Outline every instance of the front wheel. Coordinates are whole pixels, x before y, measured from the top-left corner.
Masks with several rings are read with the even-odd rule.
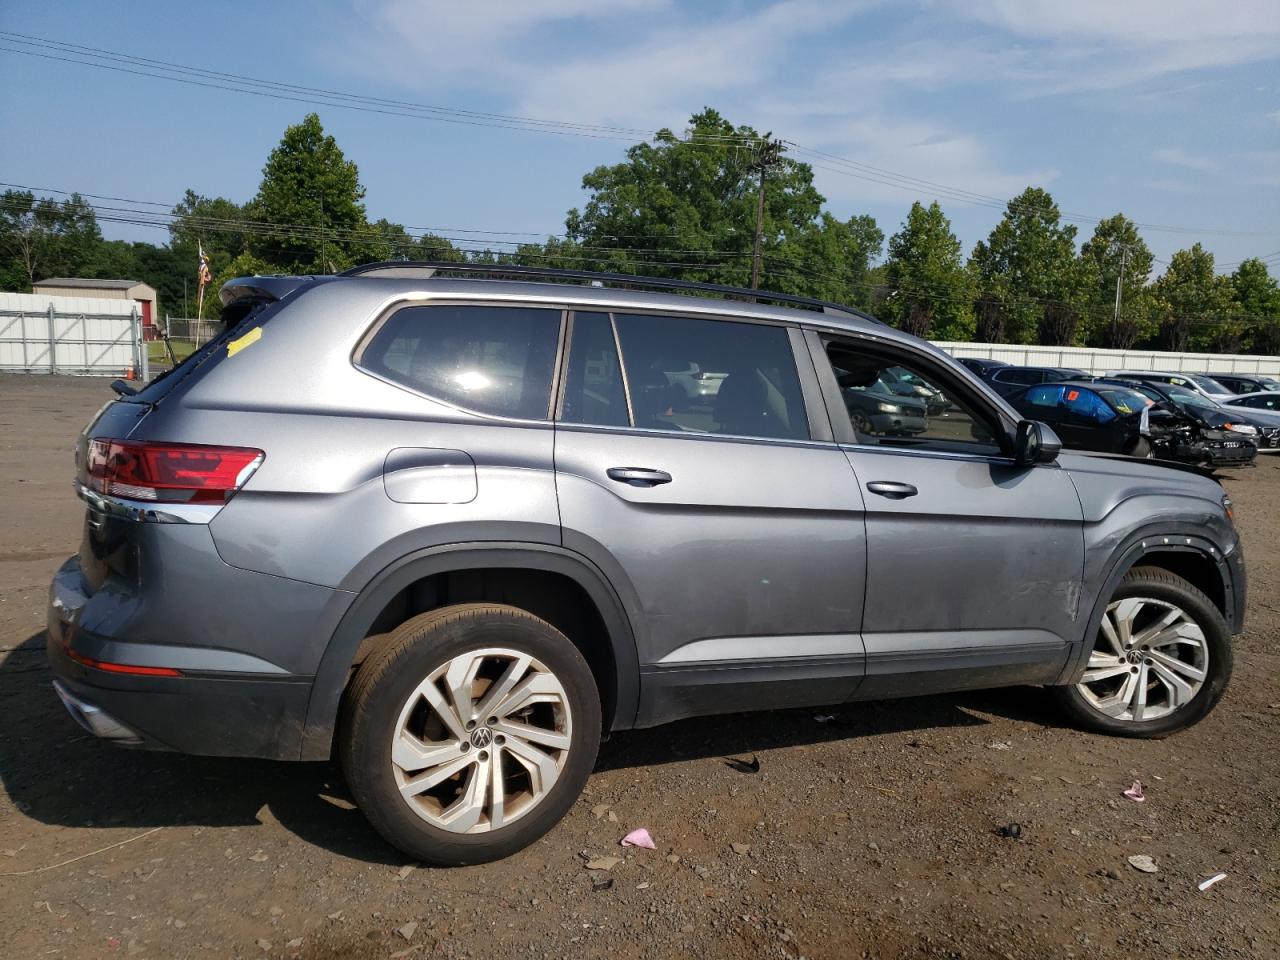
[[[1109,603],[1084,672],[1077,685],[1053,688],[1066,711],[1082,726],[1100,733],[1141,738],[1159,738],[1194,724],[1209,713],[1225,691],[1232,669],[1232,651],[1228,627],[1220,611],[1207,596],[1183,579],[1161,568],[1139,567],[1127,572]]]
[[[559,821],[577,799],[594,764],[600,738],[601,712],[597,690],[588,665],[574,645],[550,624],[514,607],[469,603],[426,613],[404,622],[360,668],[348,692],[340,734],[340,759],[357,804],[378,832],[393,845],[421,861],[446,866],[482,863],[509,855],[538,839]]]

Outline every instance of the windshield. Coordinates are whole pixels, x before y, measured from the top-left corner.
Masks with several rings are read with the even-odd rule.
[[[1208,376],[1200,375],[1188,375],[1188,379],[1191,380],[1207,392],[1214,394],[1225,394],[1230,395],[1231,391],[1227,389],[1224,385]]]

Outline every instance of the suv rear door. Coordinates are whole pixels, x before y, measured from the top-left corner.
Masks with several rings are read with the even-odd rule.
[[[1070,643],[1079,639],[1078,607],[1083,571],[1083,512],[1067,471],[1055,464],[1018,466],[1008,453],[1007,422],[985,396],[932,355],[898,344],[855,337],[832,337],[809,331],[806,336],[824,392],[833,428],[854,472],[850,480],[864,490],[867,544],[867,583],[862,632],[867,652],[867,673],[859,694],[909,694],[998,683],[1051,681],[1065,664]],[[945,415],[931,418],[925,432],[909,436],[858,436],[846,413],[835,369],[846,371],[845,377],[875,377],[877,369],[892,365],[904,366],[952,400]]]
[[[556,472],[565,546],[590,558],[617,586],[630,610],[643,677],[639,725],[650,725],[683,716],[740,709],[838,702],[852,694],[862,673],[863,649],[860,638],[866,555],[861,491],[850,480],[848,462],[831,440],[813,367],[803,352],[799,331],[782,325],[696,316],[578,312],[573,315],[555,439]],[[715,388],[691,397],[678,380],[690,368],[717,373]]]

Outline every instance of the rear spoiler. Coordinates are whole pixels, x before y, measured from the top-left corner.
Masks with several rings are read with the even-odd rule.
[[[224,306],[246,299],[272,301],[280,300],[299,289],[313,284],[333,279],[333,277],[307,276],[269,275],[237,278],[228,281],[220,288],[219,295]]]

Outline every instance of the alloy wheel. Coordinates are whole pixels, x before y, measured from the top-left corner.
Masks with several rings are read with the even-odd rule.
[[[456,833],[483,833],[503,827],[527,814],[552,790],[567,760],[572,736],[572,712],[564,685],[545,665],[523,652],[494,646],[460,654],[433,670],[408,697],[400,712],[391,749],[392,772],[403,799],[418,816],[437,828]]]
[[[1143,722],[1168,716],[1193,701],[1208,677],[1209,649],[1202,627],[1187,612],[1171,602],[1144,597],[1118,599],[1107,607],[1095,646],[1077,688],[1089,706],[1112,719]]]

